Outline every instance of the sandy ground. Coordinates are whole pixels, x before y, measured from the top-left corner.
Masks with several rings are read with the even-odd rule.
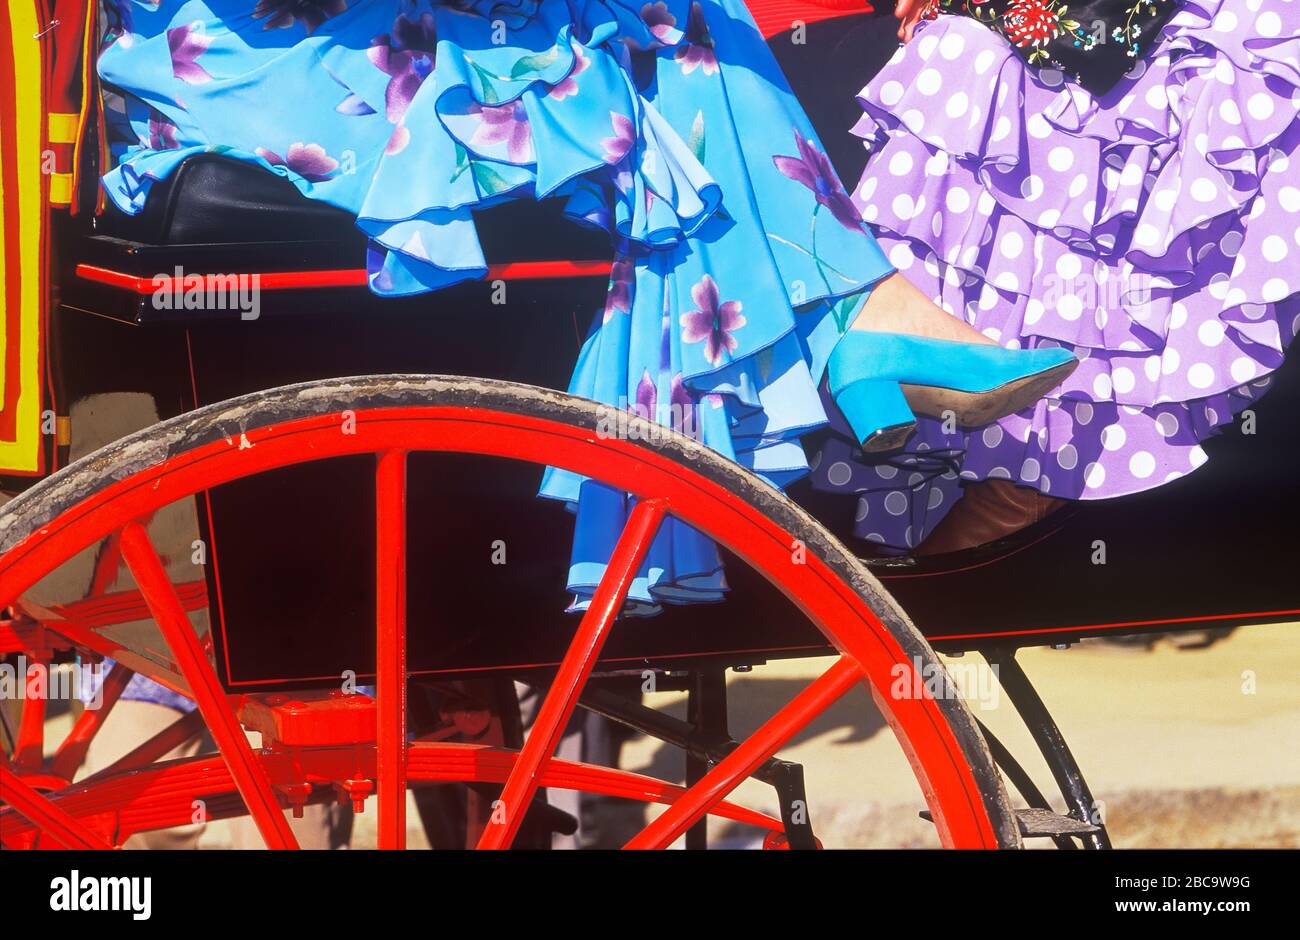
[[[1022,651],[1020,661],[1057,720],[1102,806],[1114,843],[1120,847],[1300,847],[1300,624],[1244,628],[1205,649],[1179,649],[1167,638],[1148,650],[1092,641],[1064,650],[1039,648]],[[794,740],[780,755],[805,766],[811,816],[817,833],[828,847],[924,847],[938,845],[932,827],[916,815],[925,805],[900,749],[865,691],[854,690]],[[829,664],[828,659],[778,662],[728,677],[733,736],[751,731]],[[964,687],[974,711],[1019,758],[1045,792],[1051,792],[1051,778],[1023,725],[989,679],[978,656],[947,660],[951,669],[969,680]],[[641,736],[624,747],[622,766],[666,779],[682,780],[682,754]],[[618,844],[649,818],[641,807],[610,803],[597,811],[600,844]],[[715,821],[709,830],[714,845],[736,847],[755,844],[753,830]],[[733,797],[739,802],[775,814],[771,788],[748,780]],[[373,801],[356,821],[353,844],[358,848],[374,846],[374,814]],[[683,715],[684,695],[664,693],[647,697],[647,704]],[[227,824],[215,823],[202,840],[206,849],[230,845]],[[409,844],[415,848],[426,844],[412,805]],[[55,720],[46,740],[60,741],[67,717]]]
[[[1129,847],[1300,846],[1300,624],[1244,628],[1206,649],[1185,650],[1164,639],[1149,650],[1090,641],[1065,650],[1027,649],[1018,657],[1068,740],[1103,810],[1115,845]],[[827,846],[922,846],[936,844],[932,828],[915,816],[924,803],[898,746],[865,692],[851,693],[780,755],[804,764],[814,827]],[[730,679],[734,733],[752,729],[827,663],[808,660],[773,664]],[[971,695],[973,711],[1020,759],[1044,791],[1051,793],[1051,776],[1006,698]],[[626,767],[667,775],[680,774],[680,758],[641,738],[626,749]],[[738,800],[769,811],[776,809],[767,787],[747,781]],[[977,656],[947,660],[955,672],[988,669]],[[977,680],[966,687],[971,694],[990,687]],[[747,842],[740,832],[723,833],[722,837]]]

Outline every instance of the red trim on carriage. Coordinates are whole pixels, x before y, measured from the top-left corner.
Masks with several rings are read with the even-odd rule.
[[[485,280],[557,279],[575,277],[608,277],[612,263],[607,260],[582,261],[542,261],[501,263],[489,266]],[[368,286],[367,273],[364,269],[320,270],[272,272],[241,272],[241,276],[257,277],[260,290],[307,289]],[[171,277],[150,277],[121,272],[86,264],[78,264],[75,271],[77,277],[94,282],[131,291],[140,295],[150,295],[159,290],[167,292],[184,291],[184,284]]]
[[[747,0],[746,4],[764,38],[789,30],[794,22],[810,23],[841,16],[876,12],[874,8],[867,0]]]

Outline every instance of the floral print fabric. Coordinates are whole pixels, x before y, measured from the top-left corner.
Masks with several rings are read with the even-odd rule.
[[[893,271],[860,220],[740,0],[465,0],[456,4],[405,0],[115,0],[114,26],[99,62],[101,76],[125,101],[117,165],[103,180],[109,195],[124,212],[140,212],[151,186],[192,153],[218,151],[288,177],[303,194],[349,210],[369,237],[368,283],[380,295],[409,295],[484,276],[487,267],[474,228],[474,211],[506,200],[561,197],[573,221],[609,231],[614,258],[608,293],[579,355],[570,392],[683,429],[780,486],[808,472],[799,435],[827,421],[817,388],[830,350],[871,284]],[[629,597],[649,610],[664,602],[719,599],[726,588],[717,548],[696,532],[670,519],[659,535]],[[567,502],[577,515],[570,585],[581,608],[593,590],[630,508],[627,495],[566,472],[551,469],[542,483],[542,495]]]

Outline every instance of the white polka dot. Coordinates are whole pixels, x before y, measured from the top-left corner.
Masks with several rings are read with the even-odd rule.
[[[1138,228],[1135,234],[1135,241],[1142,245],[1153,246],[1159,242],[1161,235],[1161,229],[1150,223],[1143,223]]]
[[[1144,99],[1149,106],[1155,109],[1162,110],[1168,106],[1168,97],[1164,86],[1157,84],[1150,87],[1145,94]]]
[[[933,68],[927,68],[921,72],[916,81],[917,89],[923,94],[929,96],[935,95],[940,89],[942,85],[942,77],[939,71]]]
[[[901,118],[905,125],[917,133],[923,130],[925,123],[924,115],[918,109],[910,109],[903,114]]]
[[[890,514],[896,516],[900,516],[906,513],[908,508],[908,499],[906,495],[900,491],[894,490],[885,497],[884,504],[886,511]]]
[[[1138,451],[1130,457],[1129,468],[1133,476],[1140,479],[1144,479],[1150,476],[1156,470],[1156,462],[1153,455],[1145,451]]]
[[[1235,382],[1244,383],[1249,381],[1256,377],[1257,370],[1257,366],[1255,362],[1248,357],[1242,356],[1234,360],[1230,367],[1230,374]]]
[[[970,198],[968,193],[964,189],[958,188],[952,188],[947,191],[945,198],[945,203],[949,211],[956,213],[965,213],[970,204]]]
[[[1034,174],[1030,174],[1024,178],[1021,183],[1020,189],[1022,196],[1028,200],[1033,201],[1039,198],[1044,190],[1044,184],[1041,178]]]
[[[1063,146],[1057,146],[1050,151],[1048,157],[1048,164],[1055,170],[1059,172],[1064,172],[1068,170],[1072,167],[1074,160],[1074,155],[1070,148]]]
[[[939,43],[938,37],[927,32],[919,41],[917,46],[917,50],[923,60],[928,60],[933,54]]]
[[[1035,297],[1031,297],[1026,304],[1026,309],[1023,322],[1027,325],[1032,325],[1038,322],[1045,312],[1045,307],[1041,301]]]
[[[1267,37],[1275,37],[1281,32],[1282,26],[1280,17],[1276,12],[1268,11],[1256,18],[1255,25],[1255,30],[1261,35]]]
[[[904,86],[900,83],[896,81],[888,81],[881,88],[879,92],[879,98],[882,103],[887,106],[892,106],[898,103],[904,95]]]
[[[1217,347],[1223,340],[1226,332],[1224,326],[1218,319],[1205,321],[1198,326],[1197,337],[1201,344],[1207,347]]]
[[[999,243],[999,250],[1006,258],[1015,258],[1019,256],[1023,250],[1024,244],[1022,237],[1017,233],[1013,231],[1008,231],[1001,239]]]
[[[914,207],[911,197],[907,193],[903,193],[896,196],[892,203],[892,211],[899,219],[908,220],[912,218]]]
[[[1217,187],[1208,179],[1202,177],[1195,180],[1190,189],[1192,197],[1200,202],[1210,202],[1214,200],[1218,193]]]
[[[1136,377],[1132,370],[1126,367],[1119,367],[1112,370],[1112,381],[1115,391],[1121,394],[1126,394],[1132,391],[1136,384]]]
[[[1276,235],[1270,235],[1263,242],[1261,246],[1261,250],[1266,260],[1276,263],[1282,261],[1287,255],[1288,251],[1288,247],[1284,239]]]
[[[1177,350],[1172,347],[1166,347],[1162,357],[1162,370],[1165,375],[1172,375],[1179,369],[1181,357]]]
[[[993,63],[995,55],[990,49],[983,49],[977,56],[974,63],[974,67],[977,74],[984,74]]]
[[[1056,265],[1056,272],[1063,278],[1067,280],[1072,280],[1078,276],[1082,270],[1082,263],[1077,256],[1070,254],[1066,254],[1058,258]]]
[[[1027,458],[1022,465],[1020,473],[1020,478],[1025,481],[1030,482],[1037,480],[1041,475],[1041,467],[1038,460],[1031,458]]]
[[[930,489],[927,501],[927,509],[933,510],[939,507],[944,501],[944,493],[939,487],[935,486]]]
[[[1085,470],[1084,480],[1086,488],[1091,489],[1096,489],[1100,487],[1104,484],[1106,477],[1106,473],[1104,468],[1099,462],[1093,462],[1088,465]]]
[[[1029,119],[1026,124],[1026,128],[1030,136],[1039,139],[1044,139],[1052,135],[1053,131],[1049,122],[1040,113],[1034,113]]]
[[[1072,322],[1077,320],[1081,317],[1083,309],[1083,303],[1075,294],[1064,294],[1057,303],[1057,313],[1061,318]]]
[[[1208,363],[1196,363],[1189,368],[1187,374],[1188,382],[1197,389],[1204,389],[1210,387],[1215,381],[1214,369]]]
[[[887,464],[881,464],[876,467],[876,474],[882,479],[888,480],[896,477],[899,472],[898,468]]]
[[[1189,452],[1189,463],[1193,469],[1199,468],[1208,460],[1208,456],[1199,444],[1191,448]]]
[[[946,175],[949,170],[949,162],[948,155],[941,151],[932,155],[925,163],[925,169],[926,175],[931,176],[938,177]]]
[[[985,428],[982,435],[982,439],[985,446],[989,448],[995,448],[1002,442],[1004,435],[1002,427],[996,424],[992,424]]]
[[[1011,477],[1010,471],[1004,467],[999,466],[993,468],[988,471],[988,477],[996,479],[1010,479]]]
[[[1241,116],[1240,111],[1233,99],[1226,99],[1220,105],[1219,112],[1222,119],[1226,122],[1233,125],[1239,125],[1241,122]]]
[[[1102,400],[1109,399],[1112,394],[1112,382],[1108,373],[1099,373],[1095,378],[1093,384],[1093,389],[1095,397]]]
[[[963,92],[957,92],[948,99],[945,108],[947,115],[951,118],[956,119],[967,113],[969,105],[969,97]]]
[[[1300,212],[1300,188],[1292,186],[1286,186],[1281,189],[1278,194],[1278,202],[1281,207],[1288,212]]]
[[[1056,456],[1058,464],[1065,470],[1072,470],[1077,466],[1078,458],[1078,454],[1076,448],[1071,444],[1065,444],[1059,451]]]
[[[964,38],[958,33],[954,32],[949,32],[941,39],[939,47],[939,51],[943,58],[950,60],[954,60],[961,56],[964,50],[965,42]]]
[[[993,282],[996,287],[1013,292],[1019,290],[1019,280],[1013,272],[1004,270],[997,275]]]
[[[833,464],[827,471],[827,479],[830,484],[836,486],[844,486],[852,479],[852,469],[848,463],[843,461],[840,461]]]
[[[1100,439],[1102,446],[1109,451],[1116,451],[1123,447],[1127,439],[1127,434],[1124,428],[1117,424],[1112,424],[1104,428],[1101,434]]]
[[[1012,125],[1010,119],[1004,115],[1000,115],[996,122],[990,139],[994,142],[1000,141],[1009,135]]]
[[[1080,402],[1075,405],[1074,411],[1076,423],[1084,426],[1089,425],[1094,416],[1094,409],[1091,403],[1087,402]]]
[[[1059,219],[1060,215],[1059,209],[1049,208],[1040,213],[1037,219],[1037,224],[1043,228],[1052,228]]]
[[[913,160],[910,154],[905,151],[899,151],[890,159],[888,168],[890,173],[896,176],[901,176],[905,175],[911,171],[913,164]]]
[[[1247,109],[1252,118],[1259,120],[1265,120],[1273,115],[1274,107],[1274,101],[1268,94],[1261,92],[1252,96],[1247,103]]]
[[[1270,278],[1263,286],[1261,290],[1262,299],[1271,303],[1279,301],[1288,296],[1291,292],[1286,282],[1281,278]]]
[[[1068,191],[1069,197],[1076,198],[1083,194],[1087,187],[1089,180],[1087,173],[1079,173],[1071,182]]]
[[[1171,413],[1165,412],[1156,417],[1155,423],[1158,431],[1164,438],[1169,438],[1176,434],[1179,426],[1177,418]]]
[[[901,271],[910,268],[914,261],[914,256],[908,247],[903,242],[895,245],[890,249],[888,254],[890,263],[897,269]]]

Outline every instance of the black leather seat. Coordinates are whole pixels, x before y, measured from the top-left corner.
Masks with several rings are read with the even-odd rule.
[[[277,245],[298,259],[306,246],[319,246],[319,260],[308,267],[363,267],[367,240],[348,211],[302,195],[290,180],[246,162],[217,154],[199,154],[185,160],[170,176],[154,185],[143,211],[132,217],[110,206],[99,221],[96,234],[143,246],[173,246],[186,249],[201,245],[256,246],[269,271],[284,267],[276,263]],[[520,199],[476,213],[476,222],[485,257],[492,263],[545,260],[594,260],[612,257],[609,235],[574,223],[562,215],[563,201]],[[193,264],[193,255],[178,254],[177,263]]]

